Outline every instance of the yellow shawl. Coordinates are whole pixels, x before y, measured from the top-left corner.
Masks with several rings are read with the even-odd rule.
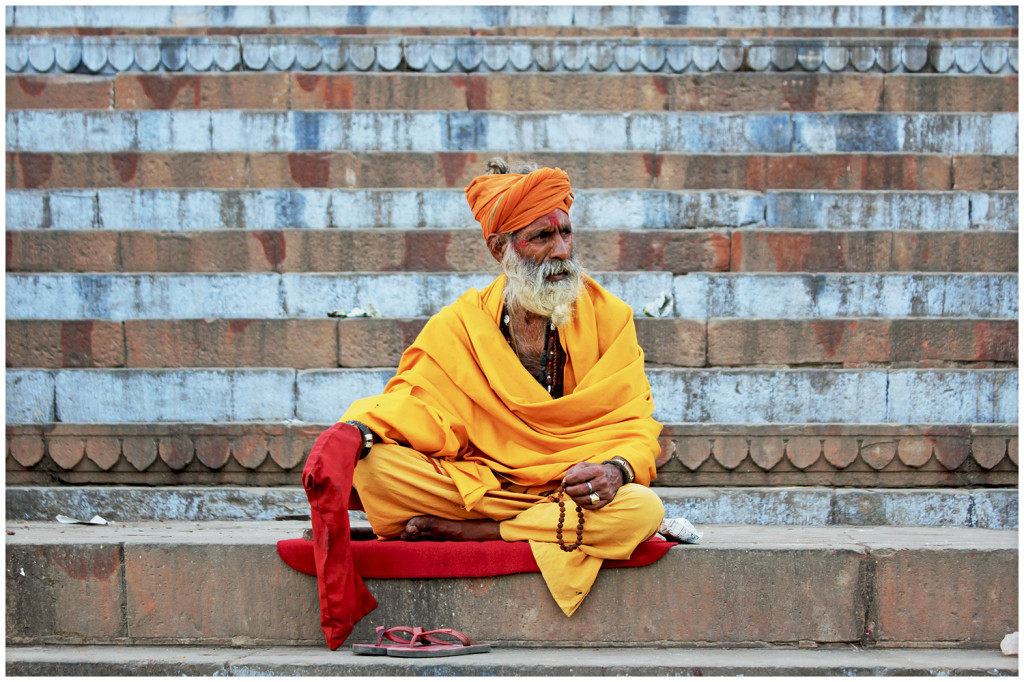
[[[523,366],[499,330],[505,275],[500,276],[482,291],[471,289],[428,321],[416,341],[404,353],[397,372],[380,395],[355,401],[341,419],[364,421],[384,442],[404,444],[424,454],[436,457],[457,486],[468,510],[488,491],[501,487],[495,471],[518,485],[539,485],[560,480],[571,466],[580,462],[600,462],[618,455],[630,462],[639,484],[648,485],[656,475],[655,460],[661,449],[657,441],[662,426],[652,418],[653,404],[642,351],[637,342],[631,308],[587,277],[585,291],[577,302],[576,319],[558,331],[566,356],[563,397],[554,399]]]

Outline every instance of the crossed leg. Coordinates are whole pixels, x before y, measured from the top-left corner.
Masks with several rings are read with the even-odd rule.
[[[472,510],[465,509],[462,499],[450,478],[430,457],[401,446],[378,444],[356,467],[353,481],[375,534],[384,538],[458,540],[526,540],[555,544],[559,507],[542,494],[516,492],[502,489],[488,492]],[[584,553],[606,559],[626,559],[637,545],[655,533],[665,514],[658,495],[643,486],[633,484],[621,487],[613,501],[599,511],[585,511]],[[572,503],[567,508],[571,517]]]
[[[584,511],[584,536],[579,551],[563,552],[555,540],[559,509],[544,494],[499,489],[487,492],[471,510],[467,510],[451,478],[429,457],[403,446],[377,444],[356,467],[353,481],[374,532],[381,538],[468,540],[501,539],[507,541],[529,540],[533,555],[553,597],[566,615],[571,615],[580,605],[592,586],[604,559],[627,559],[639,543],[654,535],[664,517],[664,509],[658,495],[644,486],[632,484],[621,487],[612,501],[598,511]]]

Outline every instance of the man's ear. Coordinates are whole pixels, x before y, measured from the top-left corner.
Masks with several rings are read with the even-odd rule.
[[[486,241],[488,249],[493,257],[500,263],[503,257],[504,249],[508,243],[506,237],[502,234],[496,233],[492,233],[487,236]]]

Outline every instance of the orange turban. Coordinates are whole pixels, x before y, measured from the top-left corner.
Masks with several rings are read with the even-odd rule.
[[[568,211],[574,198],[567,174],[560,169],[542,168],[527,174],[490,174],[476,177],[466,189],[466,197],[476,219],[482,227],[485,238],[492,233],[506,233],[518,230],[558,208]]]

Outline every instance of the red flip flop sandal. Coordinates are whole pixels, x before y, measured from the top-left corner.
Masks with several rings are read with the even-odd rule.
[[[386,651],[387,656],[412,658],[429,657],[439,657],[489,652],[492,648],[487,644],[473,642],[464,634],[456,630],[446,628],[429,631],[422,631],[414,634],[410,643],[406,645],[399,645],[388,647]]]
[[[396,645],[410,646],[417,635],[422,633],[422,629],[418,627],[398,626],[390,628],[379,626],[375,629],[378,636],[377,644],[353,644],[352,649],[355,654],[385,656],[389,648]],[[397,644],[384,644],[385,638]],[[398,632],[408,636],[406,637],[398,636]]]

